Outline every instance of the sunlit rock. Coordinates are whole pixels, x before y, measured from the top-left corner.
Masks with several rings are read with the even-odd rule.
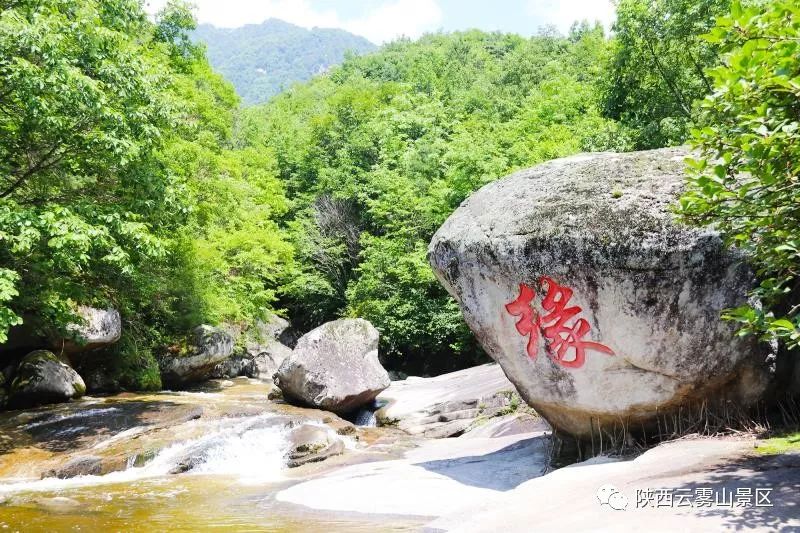
[[[752,271],[738,252],[727,250],[714,230],[685,227],[676,222],[671,208],[683,188],[685,149],[678,148],[626,154],[590,154],[552,161],[493,182],[468,198],[433,236],[428,257],[440,281],[459,302],[465,319],[485,349],[502,367],[523,398],[560,430],[588,438],[601,426],[617,425],[623,430],[640,430],[655,417],[692,403],[710,400],[749,404],[759,399],[770,381],[771,350],[753,338],[736,336],[736,325],[720,319],[722,310],[747,303],[747,292],[755,285]]]
[[[8,406],[12,408],[21,408],[45,404],[64,402],[80,397],[85,393],[86,387],[81,377],[68,365],[56,357],[53,353],[43,350],[39,350],[30,353],[21,360],[9,389]]]
[[[83,319],[82,323],[69,325],[67,329],[74,338],[55,341],[53,348],[58,351],[63,351],[67,353],[76,353],[96,349],[113,344],[121,338],[122,330],[122,322],[119,312],[114,308],[100,309],[81,305],[78,309],[79,316]]]
[[[221,329],[206,325],[201,325],[194,329],[192,333],[183,345],[176,346],[167,354],[159,359],[159,363],[163,380],[166,384],[177,385],[205,380],[210,377],[215,366],[229,357],[233,354],[234,341],[231,335]]]
[[[301,337],[291,355],[284,360],[275,377],[275,382],[281,389],[285,398],[307,405],[339,413],[349,413],[373,401],[378,394],[390,385],[389,376],[378,360],[378,347],[379,333],[368,321],[361,319],[342,319],[324,324]]]

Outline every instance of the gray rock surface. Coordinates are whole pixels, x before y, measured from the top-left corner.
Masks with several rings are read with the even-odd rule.
[[[265,380],[272,380],[283,362],[287,358],[291,355],[292,349],[278,341],[270,341],[259,346],[257,351],[253,357],[254,367],[253,369],[254,375],[249,376]]]
[[[361,319],[342,319],[324,324],[301,337],[291,355],[282,362],[274,381],[281,389],[286,399],[341,414],[351,412],[373,401],[378,394],[390,385],[388,374],[379,363],[378,356],[379,333],[368,321]]]
[[[401,457],[390,460],[355,464],[336,469],[280,491],[276,496],[276,500],[324,510],[395,515],[440,516],[465,506],[476,505],[496,495],[501,495],[527,481],[544,474],[548,469],[550,438],[541,431],[490,438],[469,438],[465,436],[448,439],[425,440],[403,452]],[[490,528],[484,531],[497,531]]]
[[[401,381],[393,381],[390,386],[378,396],[378,401],[386,404],[375,413],[380,425],[393,425],[413,435],[419,435],[430,438],[446,438],[460,435],[483,420],[514,411],[519,407],[513,401],[515,391],[514,387],[497,364],[487,364],[429,378],[411,377]]]
[[[122,333],[122,321],[119,313],[115,308],[99,309],[86,306],[80,306],[77,313],[83,318],[84,323],[71,325],[66,328],[75,338],[54,342],[53,349],[69,353],[77,353],[107,346],[117,342],[120,338]]]
[[[63,402],[80,397],[85,393],[86,387],[81,377],[68,365],[58,359],[53,353],[43,350],[38,350],[28,354],[21,360],[9,389],[8,406],[14,408],[22,408],[38,405]]]
[[[794,454],[760,457],[752,457],[752,440],[705,439],[687,439],[664,443],[627,462],[601,457],[573,465],[530,480],[509,491],[490,495],[481,501],[464,501],[461,506],[425,526],[423,532],[483,533],[489,531],[515,532],[549,531],[590,532],[603,531],[626,532],[657,531],[661,532],[754,531],[800,531],[800,516],[797,512],[797,494],[800,471],[800,455]],[[754,506],[755,497],[739,499],[739,504],[725,505],[726,494],[736,494],[738,490],[747,491],[745,487],[768,491],[769,505]],[[614,502],[602,503],[600,488],[608,488],[622,496],[616,509],[611,506]],[[713,494],[712,505],[699,504],[696,490]],[[648,497],[657,492],[672,496],[671,505],[669,498]],[[723,504],[714,504],[717,497]]]
[[[195,328],[187,340],[186,345],[181,347],[177,353],[168,354],[160,358],[159,363],[164,382],[171,385],[202,381],[209,378],[216,365],[228,358],[233,353],[234,341],[230,335],[221,329],[206,325],[202,325]]]
[[[49,470],[42,475],[42,478],[54,477],[64,479],[85,475],[100,475],[103,471],[101,458],[96,456],[81,456],[70,460],[58,468]]]
[[[720,311],[743,304],[754,281],[752,272],[739,253],[727,250],[714,230],[684,227],[675,221],[671,208],[683,188],[685,148],[673,148],[646,152],[588,154],[552,161],[493,182],[467,199],[433,236],[428,257],[440,281],[458,301],[467,322],[485,349],[500,364],[523,398],[558,429],[589,439],[597,427],[623,423],[627,428],[645,426],[654,416],[693,402],[728,400],[748,404],[760,398],[770,379],[770,350],[752,339],[735,336],[736,325],[720,320]]]
[[[240,345],[231,356],[217,365],[210,374],[212,378],[230,378],[242,376],[272,381],[276,372],[284,360],[290,355],[292,350],[283,341],[290,342],[292,338],[291,329],[288,321],[276,315],[272,315],[265,321],[258,320],[254,325],[243,332],[240,328],[228,327],[224,329],[235,339],[239,339],[236,343]]]
[[[255,327],[263,339],[273,339],[277,340],[283,345],[292,348],[296,345],[297,341],[300,337],[299,333],[295,330],[287,320],[275,314],[271,314],[265,321],[257,321]]]

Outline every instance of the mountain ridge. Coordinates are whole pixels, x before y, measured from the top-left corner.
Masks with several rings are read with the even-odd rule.
[[[365,38],[337,28],[304,28],[279,19],[271,18],[257,24],[249,24],[236,28],[221,28],[208,24],[200,24],[193,33],[193,39],[206,45],[208,59],[214,69],[232,83],[245,105],[261,104],[296,82],[305,81],[342,62],[348,52],[358,54],[368,53],[379,48]]]

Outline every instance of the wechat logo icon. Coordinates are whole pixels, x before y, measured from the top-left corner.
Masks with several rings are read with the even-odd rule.
[[[597,497],[601,505],[601,506],[606,505],[615,510],[625,510],[628,505],[628,501],[627,497],[616,489],[616,487],[610,484],[605,484],[600,487],[597,492]]]

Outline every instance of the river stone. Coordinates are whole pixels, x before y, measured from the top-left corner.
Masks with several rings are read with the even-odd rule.
[[[19,408],[45,404],[64,402],[74,398],[79,398],[85,393],[86,387],[81,377],[68,365],[58,359],[53,353],[43,350],[37,350],[26,355],[20,362],[10,387],[8,402],[10,407]]]
[[[102,458],[95,456],[81,456],[70,460],[58,468],[51,469],[42,474],[41,478],[54,478],[66,479],[79,476],[92,475],[98,475],[102,474]]]
[[[292,353],[292,349],[282,343],[275,341],[260,347],[260,350],[254,359],[256,375],[251,376],[262,379],[273,379],[278,370],[282,364]]]
[[[345,448],[342,440],[337,437],[333,432],[322,426],[304,424],[292,429],[288,436],[289,448],[287,455],[287,467],[294,468],[308,463],[324,461],[330,457],[344,453]]]
[[[114,344],[120,339],[122,332],[122,321],[119,313],[115,308],[99,309],[86,306],[78,307],[78,313],[84,321],[83,323],[68,325],[67,329],[74,338],[55,341],[53,348],[58,351],[62,351],[66,353],[78,353]]]
[[[194,329],[184,345],[172,353],[161,357],[159,361],[163,381],[170,385],[178,385],[206,380],[210,378],[216,365],[231,356],[234,346],[233,337],[221,329],[206,325],[201,325]]]
[[[307,405],[341,414],[349,413],[372,402],[378,394],[390,385],[389,376],[378,360],[378,347],[379,333],[368,321],[361,319],[340,319],[323,325],[302,336],[292,354],[283,361],[275,377],[275,382],[282,391],[285,398]]]
[[[335,455],[340,455],[344,453],[344,443],[329,430],[324,427],[310,424],[304,424],[293,429],[288,437],[289,443],[289,450],[287,454],[286,467],[295,468],[310,463],[317,463]]]
[[[670,209],[683,189],[685,148],[672,148],[645,152],[586,154],[549,162],[490,183],[465,201],[435,234],[429,248],[429,260],[438,278],[459,304],[467,322],[484,348],[499,364],[524,399],[558,429],[588,439],[599,425],[623,423],[626,429],[643,427],[661,414],[687,404],[712,399],[750,404],[760,398],[768,383],[772,356],[770,349],[752,338],[735,336],[736,325],[719,319],[722,310],[747,303],[747,292],[755,285],[753,274],[740,253],[726,249],[714,230],[679,226]]]
[[[286,319],[271,313],[266,320],[260,320],[256,321],[255,327],[262,337],[278,340],[280,343],[289,347],[294,347],[299,337],[297,332]]]

